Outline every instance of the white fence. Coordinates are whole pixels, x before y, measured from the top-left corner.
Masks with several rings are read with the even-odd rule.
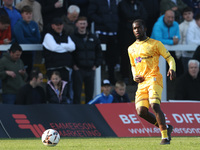
[[[167,78],[166,67],[166,63],[165,59],[161,56],[159,62],[160,71],[163,76],[163,86],[162,101],[167,101]],[[166,49],[170,51],[195,51],[197,47],[197,45],[172,45],[174,46],[165,45]],[[99,94],[101,91],[101,67],[99,67],[96,69],[95,82],[95,90],[94,95]],[[43,50],[43,48],[42,44],[20,44],[20,45],[24,51],[33,51],[31,50],[39,51]],[[0,51],[6,51],[10,48],[10,44],[6,45],[0,45]],[[102,44],[102,50],[105,51],[106,49],[106,45],[104,44]]]

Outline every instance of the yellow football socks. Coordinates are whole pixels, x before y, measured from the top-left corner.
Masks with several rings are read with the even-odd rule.
[[[167,130],[163,130],[162,132],[161,130],[162,139],[168,139]]]

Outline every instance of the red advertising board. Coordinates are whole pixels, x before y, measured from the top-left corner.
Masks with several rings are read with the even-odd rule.
[[[133,103],[117,103],[115,104],[97,104],[96,106],[106,121],[113,130],[118,137],[141,137],[156,136],[160,136],[160,130],[143,119],[138,116],[135,109],[135,104]],[[197,102],[193,103],[187,103],[173,102],[167,102],[161,104],[161,107],[165,115],[167,125],[168,124],[169,124],[173,125],[174,129],[172,133],[172,136],[199,136],[200,134],[200,103]]]

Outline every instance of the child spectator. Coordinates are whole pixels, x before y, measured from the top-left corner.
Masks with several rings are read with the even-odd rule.
[[[130,102],[130,100],[127,93],[126,92],[126,84],[122,81],[117,81],[115,85],[115,87],[113,91],[111,93],[113,96],[113,102],[111,103],[117,103]]]
[[[103,91],[102,93],[97,95],[95,98],[88,102],[88,104],[99,104],[108,103],[112,103],[113,99],[113,96],[110,94],[111,90],[111,84],[109,80],[105,79],[104,81],[103,79],[102,86],[102,91]]]
[[[58,71],[54,71],[51,76],[50,80],[47,83],[46,93],[47,95],[47,101],[50,103],[68,104],[70,104],[69,95],[68,88],[69,90],[67,82],[62,80],[61,79],[60,73]]]

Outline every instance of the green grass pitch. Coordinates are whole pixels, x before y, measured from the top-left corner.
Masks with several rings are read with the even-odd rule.
[[[61,139],[57,146],[53,147],[48,147],[42,144],[41,140],[38,138],[15,139],[0,139],[0,150],[200,150],[200,138],[198,137],[173,137],[173,138],[170,145],[161,145],[159,144],[161,140],[159,137],[137,138],[67,138],[61,137]]]

